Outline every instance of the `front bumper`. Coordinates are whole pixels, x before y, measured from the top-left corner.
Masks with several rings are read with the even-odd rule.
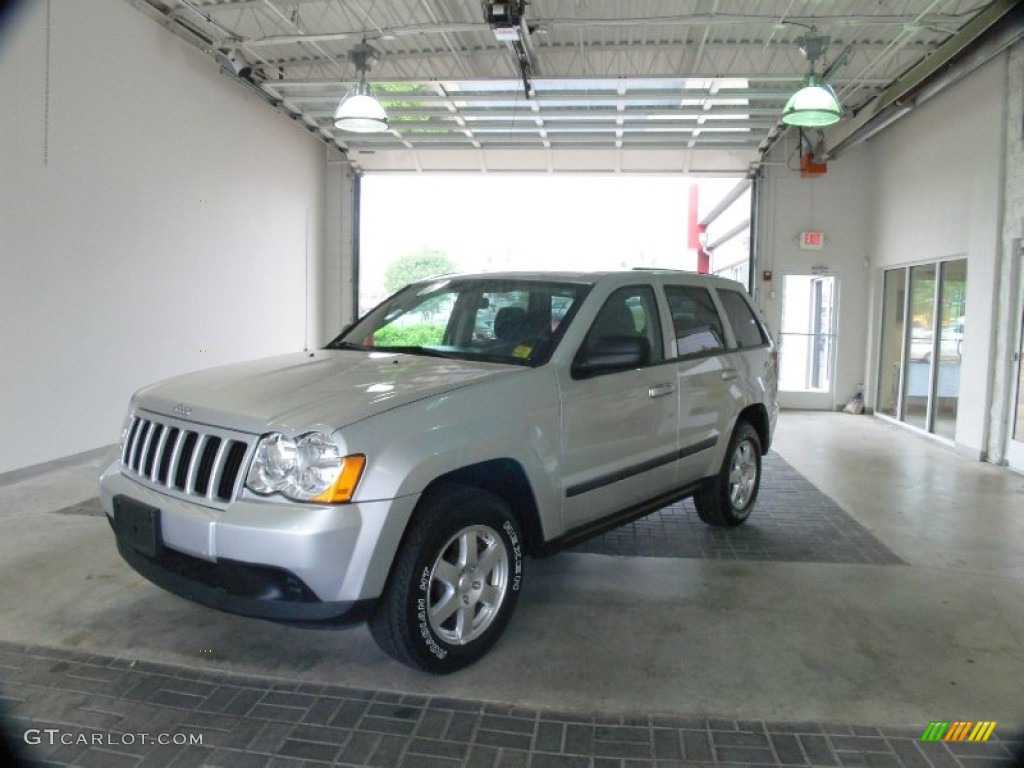
[[[339,505],[317,505],[245,497],[220,508],[181,499],[140,483],[122,473],[120,462],[114,462],[100,478],[100,498],[115,532],[115,498],[119,497],[158,511],[158,547],[142,547],[124,535],[116,536],[121,556],[144,577],[172,593],[220,610],[254,617],[293,622],[342,622],[362,620],[382,591],[398,544],[418,497]]]
[[[306,624],[322,623],[339,624],[357,623],[367,619],[376,600],[322,602],[313,596],[307,585],[287,571],[222,560],[214,564],[165,548],[159,556],[151,557],[117,537],[118,551],[126,562],[141,575],[158,586],[176,595],[215,609],[246,616],[284,622]]]

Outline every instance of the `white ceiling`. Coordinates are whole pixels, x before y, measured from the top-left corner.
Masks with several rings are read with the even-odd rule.
[[[811,25],[832,40],[817,70],[827,70],[850,119],[878,111],[889,86],[902,76],[954,56],[1017,3],[1012,0],[533,0],[527,5],[522,46],[530,66],[532,91],[528,97],[513,44],[495,39],[479,2],[450,0],[130,0],[230,68],[239,69],[271,101],[342,150],[360,167],[430,168],[432,155],[456,152],[468,157],[512,151],[551,165],[550,156],[572,150],[596,150],[633,156],[652,151],[686,158],[686,169],[747,166],[780,130],[779,118],[786,100],[801,83],[809,67],[797,43]],[[338,102],[358,78],[348,53],[365,38],[382,56],[367,77],[390,116],[390,132],[362,136],[337,130],[331,119]]]

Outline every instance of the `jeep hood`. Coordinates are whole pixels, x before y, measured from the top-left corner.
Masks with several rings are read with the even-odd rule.
[[[395,353],[340,350],[320,350],[291,354],[210,369],[173,378],[140,390],[135,397],[135,408],[191,421],[259,434],[274,430],[289,434],[316,429],[329,432],[374,415],[422,399],[437,396],[494,376],[511,375],[528,370],[524,367]]]

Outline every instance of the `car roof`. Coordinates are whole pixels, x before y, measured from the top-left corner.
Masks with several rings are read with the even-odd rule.
[[[722,287],[743,288],[738,282],[717,276],[681,270],[645,268],[638,268],[629,270],[602,271],[511,271],[472,273],[459,273],[426,278],[416,282],[425,283],[443,279],[488,280],[538,280],[593,285],[601,282],[626,283],[639,277],[683,278],[703,282],[710,282]]]

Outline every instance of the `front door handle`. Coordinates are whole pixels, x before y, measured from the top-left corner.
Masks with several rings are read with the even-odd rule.
[[[671,383],[661,383],[649,387],[648,394],[650,398],[655,398],[672,394],[675,390],[675,385]]]
[[[737,370],[729,368],[722,370],[721,377],[723,381],[730,381],[736,379],[738,375]]]

